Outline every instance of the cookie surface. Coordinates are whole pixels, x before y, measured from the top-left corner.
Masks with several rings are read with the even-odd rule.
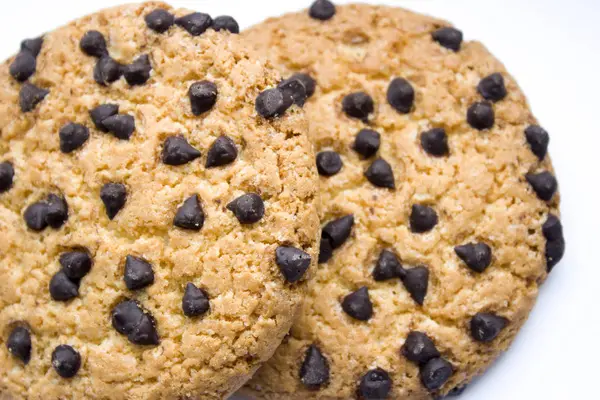
[[[245,388],[254,398],[327,399],[428,399],[456,392],[487,367],[509,345],[534,305],[539,286],[565,251],[558,211],[559,197],[550,159],[546,155],[549,135],[536,122],[519,87],[505,69],[480,43],[463,41],[461,32],[442,21],[396,8],[363,5],[333,6],[327,1],[317,0],[308,11],[270,19],[246,31],[243,36],[261,54],[270,58],[286,78],[304,83],[310,137],[316,148],[323,208],[320,264],[302,312],[284,343]]]
[[[104,10],[22,44],[21,52],[0,66],[0,237],[0,398],[22,399],[130,399],[223,398],[243,384],[273,352],[288,331],[303,294],[311,265],[316,265],[318,253],[317,175],[303,111],[295,106],[280,110],[278,118],[265,119],[256,112],[256,99],[263,92],[277,85],[278,76],[271,68],[248,56],[234,34],[236,22],[228,17],[214,29],[208,15],[173,9],[163,3],[147,3]]]

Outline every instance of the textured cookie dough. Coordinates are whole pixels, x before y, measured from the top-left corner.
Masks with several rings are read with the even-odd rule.
[[[10,71],[14,56],[0,66],[0,155],[2,188],[0,199],[0,399],[222,399],[242,385],[274,351],[288,331],[303,296],[308,272],[296,283],[288,283],[276,262],[276,248],[291,245],[306,252],[316,266],[319,234],[317,175],[303,111],[291,106],[280,118],[266,120],[255,112],[255,99],[261,92],[276,85],[279,77],[271,68],[249,57],[234,35],[209,29],[198,36],[172,21],[170,13],[180,17],[190,13],[156,2],[112,8],[83,18],[44,35],[33,74],[20,66],[14,67],[21,82]],[[146,314],[129,339],[150,345],[135,344],[111,325],[113,307],[127,299],[136,300]],[[257,223],[242,224],[227,204],[247,193],[254,193],[262,200],[264,214]],[[93,78],[98,57],[110,55],[103,68],[117,60],[126,73],[101,85]],[[194,82],[210,80],[218,91],[215,105],[209,104],[212,91],[194,93],[204,111],[194,116],[187,91]],[[61,259],[62,254],[80,249],[91,256],[92,264],[88,272],[84,261]],[[22,52],[33,53],[40,40],[24,42]],[[89,111],[103,104],[118,104],[118,114],[109,105],[91,116]],[[148,20],[144,18],[158,7],[169,11]],[[24,332],[30,332],[31,350],[28,358]],[[82,36],[93,29],[102,35],[91,34],[80,46]],[[214,153],[209,157],[214,142],[224,135]],[[238,152],[231,161],[231,140]],[[121,327],[130,332],[134,325]]]
[[[558,215],[559,198],[552,175],[542,175],[537,195],[528,181],[541,178],[526,174],[553,170],[549,157],[545,157],[547,141],[535,120],[518,85],[501,64],[477,41],[462,42],[459,32],[445,29],[449,23],[396,8],[365,5],[338,6],[333,14],[326,1],[319,1],[308,11],[271,18],[241,34],[262,55],[269,56],[285,78],[301,71],[316,79],[316,90],[305,106],[319,166],[324,228],[321,257],[334,248],[330,261],[320,264],[301,314],[283,344],[246,387],[247,392],[260,399],[339,399],[364,398],[427,399],[445,394],[468,383],[508,347],[531,310],[541,284],[565,248],[559,221],[549,215]],[[428,361],[437,351],[442,357],[420,367],[400,352],[410,332],[424,332],[435,346],[421,361]],[[388,259],[374,272],[379,256],[385,248],[402,261],[402,271],[395,271]],[[334,229],[325,223],[353,214],[354,222],[346,241],[351,219],[340,220]],[[483,243],[475,248],[459,248],[469,243]],[[438,377],[423,377],[430,371],[439,371]],[[356,136],[364,128],[380,134],[366,133]],[[428,391],[421,379],[431,385]]]

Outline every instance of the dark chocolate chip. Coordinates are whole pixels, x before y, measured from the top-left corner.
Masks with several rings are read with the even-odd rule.
[[[22,51],[18,53],[13,62],[10,64],[9,71],[13,78],[20,82],[24,82],[35,73],[36,67],[36,60],[35,56],[31,53],[27,51]]]
[[[554,195],[558,187],[558,184],[556,179],[549,171],[545,171],[537,174],[530,173],[526,175],[526,179],[529,183],[537,195],[538,198],[545,201],[550,201]]]
[[[189,33],[193,36],[199,36],[212,26],[213,22],[212,18],[208,14],[197,12],[195,12],[179,18],[175,19],[175,24],[182,27]]]
[[[255,223],[262,219],[265,213],[264,202],[258,194],[252,193],[247,193],[233,200],[227,205],[227,209],[233,212],[241,224],[250,224]]]
[[[348,215],[343,217],[329,222],[323,227],[322,232],[322,236],[330,242],[332,249],[336,249],[343,245],[345,241],[349,238],[354,224],[354,215]]]
[[[107,217],[112,220],[118,213],[122,209],[126,202],[127,195],[127,191],[125,185],[117,183],[106,183],[102,188],[100,194],[101,199],[105,206]]]
[[[326,238],[327,237],[322,237],[320,241],[319,255],[318,262],[319,263],[324,263],[330,260],[333,255],[333,248],[330,239]]]
[[[332,176],[338,173],[341,169],[343,165],[342,160],[340,156],[337,152],[333,151],[322,151],[317,154],[316,159],[316,163],[319,174],[323,176]]]
[[[237,157],[238,153],[237,148],[232,139],[227,136],[223,135],[215,140],[209,149],[207,156],[206,168],[211,168],[226,165],[232,163]]]
[[[174,23],[175,16],[170,13],[166,10],[161,8],[157,8],[151,12],[146,15],[144,19],[148,27],[156,32],[163,33],[167,31]]]
[[[129,140],[135,130],[135,121],[133,116],[126,114],[118,114],[106,118],[102,121],[102,125],[114,136],[119,139],[124,140]]]
[[[507,93],[503,76],[499,73],[493,73],[480,81],[477,87],[478,92],[487,100],[494,102],[500,101],[506,97]]]
[[[225,15],[226,16],[219,16],[214,19],[212,27],[215,31],[225,30],[235,34],[239,34],[239,26],[237,22],[233,17]]]
[[[387,372],[380,368],[376,368],[367,372],[361,379],[358,388],[358,395],[360,399],[369,400],[382,400],[388,398],[391,390],[392,384],[391,378]]]
[[[304,105],[307,98],[307,92],[306,88],[301,80],[297,79],[289,78],[279,83],[278,88],[283,92],[284,96],[292,97],[293,103],[301,107]]]
[[[430,391],[434,391],[440,389],[450,378],[453,374],[453,367],[449,362],[442,358],[438,357],[432,359],[420,368],[420,378],[424,387]]]
[[[20,326],[16,326],[11,332],[6,343],[7,348],[10,353],[15,357],[20,360],[25,364],[29,363],[31,356],[31,351],[32,347],[31,336],[30,332],[27,328]]]
[[[564,239],[559,239],[557,240],[548,240],[546,243],[545,252],[545,256],[547,264],[547,271],[550,272],[559,261],[563,258],[565,251],[565,243]]]
[[[62,127],[59,132],[60,148],[63,153],[70,153],[82,147],[89,138],[89,129],[83,125],[76,123],[68,123]]]
[[[465,385],[455,387],[446,395],[449,397],[455,397],[459,396],[463,394],[467,387],[466,383]]]
[[[186,316],[191,317],[199,316],[204,314],[208,311],[210,307],[208,295],[205,291],[199,288],[192,283],[187,283],[182,301],[182,307],[183,311]]]
[[[369,166],[365,173],[366,178],[374,185],[378,187],[394,189],[395,187],[395,181],[393,172],[390,164],[386,161],[380,158],[378,158]]]
[[[24,219],[29,229],[36,231],[41,231],[45,229],[48,225],[47,221],[48,205],[46,201],[41,201],[32,204],[26,208],[24,215]]]
[[[357,92],[346,95],[342,101],[342,106],[343,110],[348,116],[362,120],[363,122],[367,122],[370,114],[374,113],[374,103],[372,98],[367,93],[363,92]]]
[[[490,102],[477,102],[470,106],[467,112],[467,121],[469,125],[478,130],[483,130],[491,128],[494,124],[495,120],[495,115],[494,110]]]
[[[141,258],[129,255],[126,258],[124,276],[124,280],[126,285],[129,290],[138,290],[150,285],[154,282],[154,274],[152,266],[149,262]]]
[[[455,252],[468,267],[474,271],[478,272],[482,272],[491,264],[492,258],[492,252],[490,247],[486,244],[482,242],[477,243],[470,243],[458,246],[455,247]]]
[[[306,351],[304,360],[300,369],[300,379],[303,385],[312,390],[316,390],[328,383],[330,372],[329,363],[316,345],[312,344]]]
[[[184,229],[196,231],[199,231],[203,226],[205,218],[204,214],[198,195],[195,194],[184,201],[183,205],[178,209],[174,218],[173,224],[178,227]]]
[[[415,302],[420,305],[423,305],[425,297],[427,293],[428,287],[429,272],[428,268],[423,266],[419,266],[405,271],[405,275],[402,279],[402,281],[407,291],[408,291]]]
[[[388,85],[387,96],[387,102],[397,111],[404,114],[409,113],[413,107],[415,96],[414,90],[411,84],[404,78],[396,78]]]
[[[383,249],[380,254],[375,267],[373,270],[372,275],[375,281],[383,281],[395,278],[401,278],[405,276],[405,271],[402,266],[401,262],[397,255],[393,251]]]
[[[52,298],[57,301],[67,301],[78,296],[79,292],[79,285],[78,281],[74,281],[69,278],[64,271],[61,270],[54,275],[50,281],[49,286],[49,291]]]
[[[309,254],[297,248],[289,246],[279,246],[276,250],[275,254],[276,258],[276,263],[286,280],[291,283],[294,283],[301,279],[310,266],[311,258]]]
[[[477,313],[471,320],[470,325],[471,335],[474,340],[486,343],[493,341],[500,333],[504,329],[508,323],[508,319],[489,313]]]
[[[150,77],[150,73],[152,69],[152,67],[149,56],[146,54],[140,56],[136,59],[130,64],[126,65],[123,69],[123,74],[128,84],[132,86],[137,85],[141,85],[146,83]]]
[[[101,85],[106,86],[111,83],[117,81],[123,75],[124,66],[109,56],[107,55],[102,57],[97,61],[93,71],[93,77],[96,82]]]
[[[331,19],[335,15],[336,11],[335,5],[331,1],[327,0],[315,0],[309,9],[309,16],[314,19],[325,21]]]
[[[200,157],[201,156],[201,152],[191,146],[183,136],[172,136],[165,139],[162,155],[162,162],[168,165],[179,166],[188,163]]]
[[[92,259],[89,253],[85,251],[69,251],[71,252],[62,253],[59,258],[59,261],[63,271],[68,278],[72,280],[78,280],[84,277],[91,269],[92,263]]]
[[[546,156],[550,139],[547,131],[541,127],[536,125],[531,125],[525,129],[525,133],[526,139],[530,147],[532,152],[537,156],[539,160],[543,160]]]
[[[564,240],[563,234],[563,230],[561,222],[558,217],[552,214],[549,214],[545,222],[542,227],[542,231],[545,238],[550,241],[560,240]]]
[[[217,100],[218,92],[217,86],[213,83],[206,80],[193,83],[188,90],[188,96],[190,100],[192,113],[197,116],[212,109]]]
[[[293,103],[293,98],[289,95],[284,94],[284,92],[278,88],[271,88],[273,89],[268,89],[260,93],[257,97],[255,103],[255,109],[260,116],[270,119],[282,115]]]
[[[463,38],[463,35],[461,31],[451,27],[443,27],[433,32],[432,35],[433,40],[437,42],[442,46],[453,51],[458,52],[460,49]]]
[[[158,345],[160,342],[157,330],[156,329],[156,323],[154,319],[151,315],[144,313],[141,318],[138,324],[134,328],[132,332],[128,334],[128,340],[133,343],[139,345]]]
[[[68,219],[68,206],[65,199],[63,197],[53,194],[49,194],[46,201],[48,205],[46,220],[49,226],[55,229],[59,229]]]
[[[366,129],[362,129],[356,136],[353,146],[353,149],[363,157],[368,158],[376,154],[380,146],[380,134],[374,130]]]
[[[316,82],[309,74],[305,73],[296,73],[287,79],[298,80],[304,85],[306,91],[306,95],[309,99],[314,93],[316,89]]]
[[[108,132],[108,129],[103,125],[103,121],[107,118],[114,115],[118,114],[119,110],[119,106],[115,104],[103,104],[96,107],[90,111],[90,116],[94,124],[97,129],[103,132]]]
[[[59,375],[64,378],[70,378],[76,375],[81,366],[81,356],[74,348],[68,345],[58,345],[52,353],[51,362],[53,367],[58,374]]]
[[[111,313],[112,326],[121,334],[130,334],[140,322],[144,313],[138,303],[132,300],[125,300],[115,306]]]
[[[420,365],[422,365],[434,358],[440,357],[440,354],[432,340],[424,333],[417,331],[411,331],[401,349],[401,354],[410,361]]]
[[[26,81],[22,86],[20,90],[19,97],[19,101],[20,107],[22,112],[30,112],[49,94],[49,90],[44,89],[36,86]]]
[[[21,51],[27,51],[31,53],[34,57],[38,56],[41,50],[43,44],[43,40],[44,40],[42,36],[39,37],[30,39],[26,39],[22,41],[20,47]]]
[[[432,208],[428,206],[416,204],[412,206],[410,218],[410,225],[412,233],[424,233],[429,231],[437,225],[438,221],[438,217],[436,211]]]
[[[447,135],[444,128],[434,128],[420,134],[420,141],[423,149],[429,154],[438,157],[444,156],[449,154],[449,148],[448,144]]]
[[[3,193],[7,191],[12,187],[14,178],[14,168],[10,162],[2,162],[0,165],[0,193]]]
[[[85,54],[99,58],[108,55],[107,45],[103,34],[95,30],[91,30],[86,32],[83,36],[80,41],[80,48]]]
[[[351,317],[361,321],[367,321],[373,316],[373,306],[369,296],[368,290],[366,286],[364,286],[355,291],[345,296],[342,302],[342,309]]]

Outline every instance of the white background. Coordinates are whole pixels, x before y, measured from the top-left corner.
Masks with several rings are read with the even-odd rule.
[[[600,0],[378,0],[373,2],[402,6],[449,20],[464,32],[466,39],[479,39],[502,61],[524,89],[536,115],[551,136],[550,151],[558,176],[562,198],[562,216],[567,242],[567,254],[542,288],[538,303],[526,325],[509,351],[498,360],[491,369],[460,397],[465,400],[600,399],[596,386],[600,383],[600,227],[598,189],[600,180]],[[0,59],[6,58],[17,51],[21,39],[36,36],[82,15],[128,0],[21,0],[13,1],[3,0],[0,15]],[[259,22],[264,18],[307,7],[311,0],[171,0],[171,4],[209,13],[214,16],[232,14],[243,28]]]

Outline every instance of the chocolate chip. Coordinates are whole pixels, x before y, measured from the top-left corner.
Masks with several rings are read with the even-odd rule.
[[[456,397],[462,395],[465,390],[466,390],[467,386],[466,384],[464,385],[455,387],[446,395],[449,397]]]
[[[332,249],[336,249],[343,245],[345,241],[349,238],[354,224],[354,215],[348,215],[343,217],[329,222],[323,227],[322,232],[322,236],[330,242]]]
[[[387,102],[397,111],[404,114],[409,113],[413,107],[415,96],[414,90],[411,84],[404,78],[396,78],[388,85],[387,96]]]
[[[139,345],[157,345],[160,343],[158,333],[156,329],[156,323],[154,319],[151,315],[144,313],[141,318],[138,324],[134,328],[132,332],[128,334],[128,340],[132,343]]]
[[[319,174],[323,176],[332,176],[338,173],[341,169],[343,165],[342,160],[340,156],[337,152],[333,151],[322,151],[317,154],[316,159],[316,163]]]
[[[173,224],[180,228],[189,230],[198,231],[203,227],[205,217],[198,195],[195,194],[185,200],[182,206],[178,209],[174,218]]]
[[[60,148],[63,153],[70,153],[80,148],[89,138],[89,132],[88,128],[83,125],[76,123],[68,123],[62,127],[59,132]]]
[[[300,369],[300,379],[303,385],[312,390],[316,390],[328,383],[330,372],[329,363],[315,344],[310,345],[305,354],[305,357]]]
[[[203,315],[210,309],[208,294],[203,290],[191,283],[187,283],[182,301],[182,308],[185,315],[189,317],[193,317]]]
[[[26,81],[22,86],[20,90],[19,97],[19,101],[20,107],[22,112],[29,112],[33,110],[49,93],[47,89],[40,88]]]
[[[103,132],[108,132],[108,128],[103,125],[103,121],[107,118],[114,115],[118,114],[119,110],[119,106],[115,104],[103,104],[96,107],[90,111],[90,116],[94,124],[97,129]]]
[[[106,86],[111,83],[117,81],[123,75],[124,66],[109,56],[107,55],[100,58],[96,63],[93,73],[93,77],[96,82],[101,85]]]
[[[492,252],[490,247],[484,243],[481,242],[477,243],[470,243],[458,246],[455,247],[455,252],[468,267],[474,271],[478,272],[482,272],[491,264],[492,258]]]
[[[76,375],[81,366],[81,355],[69,345],[59,345],[54,350],[51,357],[53,369],[63,378],[70,378]]]
[[[531,125],[525,129],[525,133],[526,139],[530,147],[532,152],[537,156],[539,160],[543,160],[547,153],[550,138],[548,132],[540,126],[535,125]]]
[[[14,168],[10,162],[2,162],[0,165],[0,193],[3,193],[7,191],[12,187],[14,178]]]
[[[507,93],[503,76],[499,73],[493,73],[480,81],[477,87],[478,92],[487,100],[494,102],[500,101],[506,97]]]
[[[366,178],[375,186],[380,187],[394,189],[395,185],[394,175],[391,167],[389,163],[384,160],[380,158],[374,161],[368,168],[365,173]]]
[[[429,272],[428,268],[423,266],[419,266],[405,271],[405,275],[402,279],[403,284],[415,302],[419,304],[419,305],[423,305],[425,297],[427,293],[428,287]]]
[[[200,151],[191,146],[183,136],[172,136],[165,139],[162,155],[162,162],[168,165],[179,166],[188,163],[200,157],[201,155]]]
[[[149,262],[141,258],[129,255],[126,258],[124,276],[124,280],[126,285],[129,290],[138,290],[146,287],[154,282],[154,274],[152,266]]]
[[[232,139],[227,136],[223,135],[215,140],[209,149],[207,156],[206,168],[211,168],[226,165],[232,163],[237,157],[238,153],[237,148]]]
[[[401,354],[410,361],[422,366],[432,359],[440,357],[440,354],[432,340],[424,333],[417,331],[411,331],[401,349]]]
[[[526,174],[526,179],[529,183],[537,195],[538,198],[545,201],[550,201],[556,192],[558,185],[556,178],[548,171],[545,171],[537,174],[532,173]]]
[[[296,73],[287,79],[290,80],[299,80],[304,86],[306,91],[306,95],[309,99],[314,93],[316,89],[316,82],[309,74],[305,73]]]
[[[443,27],[433,32],[432,35],[433,40],[437,42],[442,46],[451,50],[458,52],[460,49],[463,38],[463,35],[461,31],[451,27]]]
[[[434,128],[420,134],[420,141],[423,149],[429,154],[438,157],[444,156],[449,154],[449,150],[446,132],[444,128]]]
[[[47,211],[46,220],[49,226],[55,229],[59,228],[67,221],[68,217],[68,206],[65,199],[61,197],[54,194],[50,194],[47,198],[48,207]]]
[[[277,88],[271,88],[273,89],[268,89],[260,93],[257,97],[255,103],[255,109],[260,116],[270,119],[282,115],[293,103],[293,98],[289,95],[285,95],[283,91]]]
[[[10,63],[9,71],[13,78],[20,82],[24,82],[35,73],[36,67],[36,60],[35,56],[31,53],[27,51],[20,51],[15,58],[11,64]]]
[[[471,334],[474,340],[486,343],[493,341],[506,326],[508,323],[508,319],[489,313],[477,313],[471,320],[470,324]]]
[[[438,221],[438,217],[436,212],[433,208],[424,205],[414,204],[412,207],[410,218],[410,225],[412,233],[424,233],[429,231],[437,225]]]
[[[380,400],[388,398],[391,390],[392,384],[391,378],[387,372],[380,368],[376,368],[367,372],[361,379],[358,388],[358,395],[360,399],[369,400]]]
[[[192,113],[197,116],[201,115],[201,114],[210,110],[216,103],[218,92],[217,86],[213,83],[209,81],[204,80],[202,81],[196,82],[191,85],[188,91],[188,95],[190,100]]]
[[[49,286],[49,291],[51,296],[53,300],[60,301],[67,301],[78,296],[79,292],[79,284],[77,281],[75,282],[68,277],[65,272],[61,270],[54,275],[50,281]]]
[[[307,98],[307,92],[306,88],[301,80],[289,78],[289,79],[284,80],[278,84],[278,88],[283,92],[284,96],[292,97],[293,103],[301,107],[304,105]]]
[[[550,241],[564,240],[562,224],[558,217],[552,214],[549,214],[545,222],[542,227],[542,231],[545,238]]]
[[[43,40],[44,40],[42,36],[39,37],[30,39],[26,39],[22,41],[20,47],[21,51],[27,51],[31,53],[34,57],[38,56],[41,50],[43,44]]]
[[[102,125],[114,136],[119,139],[124,140],[129,140],[135,130],[135,121],[133,116],[125,114],[118,114],[106,118],[102,121]]]
[[[316,0],[309,9],[309,16],[314,19],[325,21],[331,19],[335,15],[336,11],[335,5],[331,1],[325,0]]]
[[[219,16],[214,19],[212,28],[216,31],[226,30],[232,33],[237,34],[239,33],[239,26],[237,22],[233,17],[229,16]]]
[[[343,110],[348,116],[362,120],[364,122],[368,121],[369,114],[372,114],[374,111],[374,104],[373,100],[367,93],[363,92],[355,92],[357,93],[352,93],[344,97],[342,101],[342,106]]]
[[[380,134],[374,130],[366,129],[361,129],[356,136],[353,146],[353,149],[358,153],[365,158],[368,158],[376,154],[380,146]]]
[[[309,254],[297,248],[289,246],[279,246],[276,250],[275,254],[276,256],[276,263],[287,281],[291,283],[294,283],[301,279],[310,266],[311,258]]]
[[[324,263],[330,260],[333,255],[333,248],[331,242],[328,238],[324,237],[322,237],[320,241],[320,242],[319,254],[318,263]]]
[[[72,280],[78,280],[84,277],[91,269],[92,263],[92,259],[88,252],[84,251],[69,251],[71,252],[62,253],[59,258],[59,262],[65,275]]]
[[[20,326],[16,326],[11,332],[6,343],[7,348],[10,353],[15,357],[20,360],[25,364],[29,363],[31,356],[31,351],[32,347],[31,336],[30,332],[27,328]]]
[[[96,30],[91,30],[86,32],[83,36],[80,41],[80,48],[85,54],[99,58],[108,55],[107,45],[103,34]]]
[[[434,391],[440,389],[448,380],[453,374],[453,368],[450,363],[442,358],[438,357],[432,359],[420,368],[420,378],[424,387],[430,391]]]
[[[393,252],[385,249],[381,251],[381,252],[372,273],[372,275],[375,281],[383,281],[405,276],[405,271],[402,266],[401,262],[397,255]]]
[[[369,296],[368,290],[366,286],[364,286],[346,296],[345,297],[342,302],[342,309],[350,316],[358,320],[363,321],[369,320],[373,314],[373,306]]]
[[[24,219],[29,229],[33,230],[38,232],[44,230],[48,225],[46,218],[48,211],[48,205],[45,201],[41,201],[32,204],[27,207],[24,213]]]
[[[491,128],[494,124],[495,120],[495,114],[491,103],[487,102],[477,102],[470,106],[467,112],[467,122],[474,128],[478,130],[483,130]]]
[[[111,313],[111,319],[113,327],[121,334],[130,334],[140,322],[144,313],[138,303],[132,300],[126,300],[121,302],[116,306],[114,308]]]
[[[197,12],[195,12],[179,18],[175,19],[175,24],[182,27],[189,33],[193,36],[199,36],[212,26],[213,22],[212,18],[208,14]]]
[[[265,210],[263,201],[259,195],[254,193],[247,193],[230,202],[227,206],[228,210],[232,211],[241,224],[250,224],[258,222],[264,215]]]
[[[127,191],[125,185],[117,183],[106,183],[102,188],[100,194],[101,199],[105,206],[107,216],[111,221],[115,217],[125,204],[127,196]]]
[[[166,10],[161,8],[157,8],[145,16],[145,21],[148,27],[158,33],[163,33],[167,31],[174,23],[175,17],[170,13]]]
[[[146,83],[150,77],[150,73],[152,68],[148,54],[145,54],[140,56],[136,59],[130,64],[126,65],[123,70],[123,74],[128,84],[132,86],[137,85],[141,85]]]
[[[550,241],[550,240],[546,242],[545,252],[545,256],[547,264],[547,271],[550,272],[559,261],[563,258],[565,251],[565,242],[562,238],[561,240],[554,240]]]

